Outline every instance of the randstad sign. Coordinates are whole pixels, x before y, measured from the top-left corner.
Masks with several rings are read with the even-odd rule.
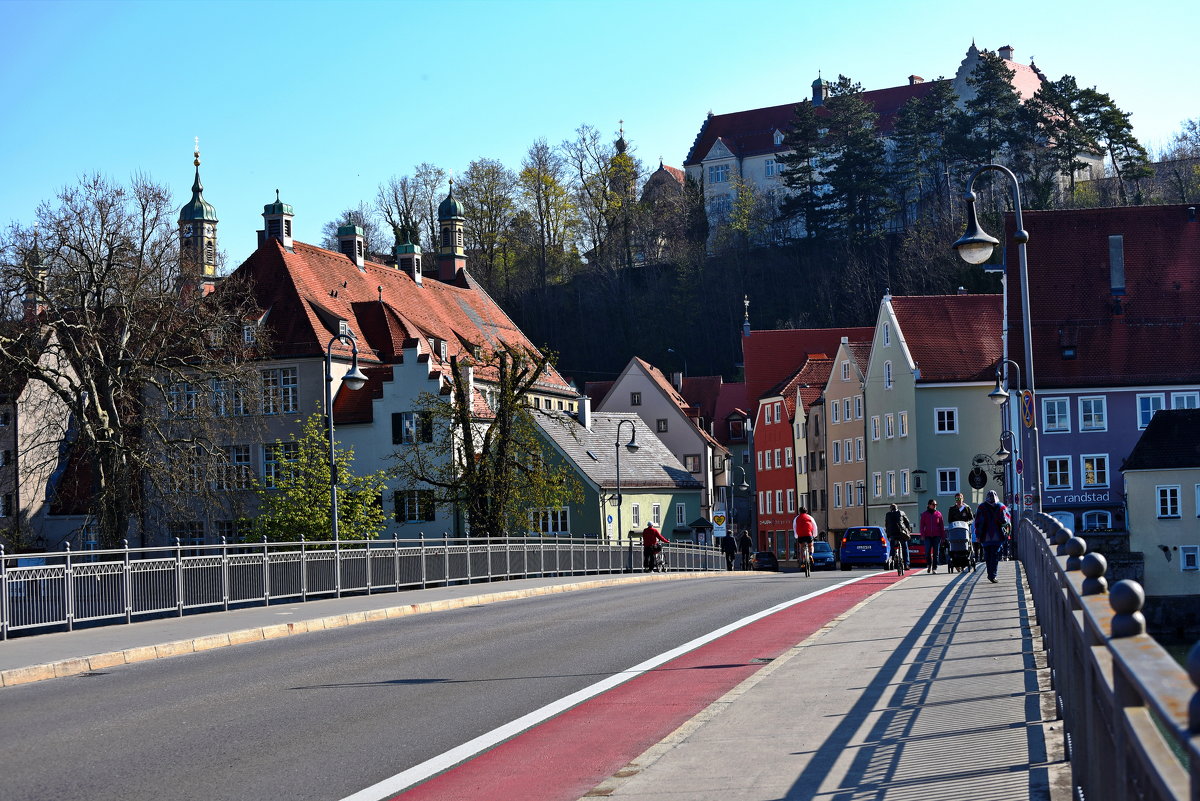
[[[1048,505],[1093,504],[1103,504],[1112,503],[1112,495],[1110,490],[1102,490],[1104,491],[1087,492],[1068,494],[1045,494],[1043,504]]]

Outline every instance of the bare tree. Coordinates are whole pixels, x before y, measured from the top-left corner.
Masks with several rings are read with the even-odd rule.
[[[522,204],[532,220],[536,241],[531,243],[536,253],[537,286],[544,291],[554,267],[563,263],[566,248],[578,227],[577,208],[572,200],[567,183],[566,167],[562,156],[547,144],[545,139],[538,139],[528,150],[519,176]]]
[[[480,277],[487,289],[496,293],[505,281],[507,271],[502,263],[502,240],[515,212],[517,177],[499,161],[490,159],[479,159],[471,162],[461,179],[459,195],[465,206],[467,247],[475,253],[472,273]]]
[[[422,245],[425,250],[431,252],[437,249],[439,227],[437,210],[443,198],[443,194],[447,179],[447,174],[445,170],[427,162],[423,162],[415,167],[414,180],[417,187],[418,198],[427,235]]]
[[[334,220],[327,222],[322,229],[322,246],[330,250],[338,250],[338,228],[348,225],[356,225],[363,229],[366,249],[369,254],[384,254],[389,252],[392,244],[392,239],[381,226],[374,210],[366,202],[360,202],[357,207],[346,209]]]
[[[377,207],[386,224],[395,232],[403,230],[413,231],[415,236],[419,237],[418,221],[425,215],[420,200],[420,191],[415,179],[407,175],[391,177],[387,183],[380,185],[377,195]]]

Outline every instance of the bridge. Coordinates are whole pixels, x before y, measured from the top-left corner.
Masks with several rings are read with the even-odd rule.
[[[996,585],[983,580],[982,572],[898,578],[884,574],[814,592],[789,607],[811,624],[772,644],[755,634],[762,655],[743,677],[681,723],[655,734],[650,744],[610,765],[597,761],[567,795],[540,797],[654,799],[970,798],[975,799],[1200,799],[1200,654],[1190,655],[1190,676],[1143,630],[1141,588],[1129,581],[1106,586],[1104,560],[1048,516],[1027,516],[1017,528],[1019,563],[1003,561]],[[720,582],[726,575],[706,571],[608,576],[580,555],[581,570],[496,583],[443,584],[405,593],[346,594],[309,601],[304,617],[283,624],[268,606],[11,639],[0,645],[0,696],[33,682],[114,669],[120,665],[374,620],[592,587],[704,577]],[[532,767],[536,785],[568,768],[553,767],[555,744],[536,740],[544,725],[535,722],[458,761],[443,764],[417,782],[380,783],[350,798],[507,798],[487,766],[512,754],[505,746],[545,755]],[[778,610],[767,610],[764,631],[784,631]],[[704,568],[707,557],[689,553],[677,566]],[[749,623],[723,637],[748,636]],[[786,578],[803,590],[804,577]]]

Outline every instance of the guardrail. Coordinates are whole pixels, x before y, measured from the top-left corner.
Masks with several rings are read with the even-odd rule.
[[[284,600],[292,602],[351,593],[391,592],[443,584],[546,576],[629,572],[641,569],[642,547],[577,538],[539,537],[480,540],[422,537],[418,539],[195,545],[72,552],[68,546],[62,551],[7,556],[0,546],[0,639],[7,639],[10,632],[64,626],[70,631],[78,623],[101,621],[131,623],[134,619],[204,610],[214,611]],[[665,569],[673,572],[724,569],[724,555],[712,547],[678,543],[663,546]]]
[[[1028,576],[1043,637],[1072,772],[1072,797],[1089,801],[1109,799],[1200,799],[1200,644],[1191,649],[1186,672],[1145,630],[1144,589],[1135,581],[1121,580],[1109,588],[1104,575],[1108,565],[1102,554],[1087,554],[1087,544],[1046,514],[1026,515],[1018,529],[1018,553]]]

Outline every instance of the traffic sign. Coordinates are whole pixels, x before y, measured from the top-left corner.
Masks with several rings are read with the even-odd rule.
[[[1028,508],[1033,506],[1033,494],[1024,494],[1023,505]]]
[[[1019,458],[1015,460],[1015,472],[1019,475],[1023,473],[1023,459]]]
[[[1023,423],[1026,428],[1033,428],[1035,424],[1035,413],[1034,396],[1032,390],[1024,390],[1021,395],[1021,411]]]

